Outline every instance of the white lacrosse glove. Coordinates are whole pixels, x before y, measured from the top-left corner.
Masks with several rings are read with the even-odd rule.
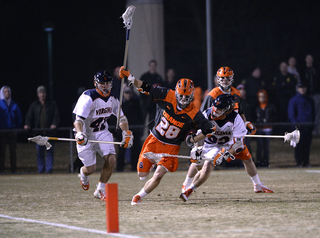
[[[227,160],[225,161],[229,162],[232,160],[235,160],[235,157],[228,151],[224,148],[222,148],[214,158],[213,164],[216,166],[216,165],[220,165],[223,161],[223,160]]]
[[[195,134],[190,134],[186,137],[185,141],[186,145],[191,148],[194,146],[194,143],[190,141],[191,139],[194,140],[194,138]]]
[[[85,146],[87,144],[88,140],[87,136],[82,132],[77,132],[75,138],[78,140],[76,141],[77,143],[78,144],[82,146]]]
[[[191,151],[190,154],[190,155],[192,159],[189,160],[193,163],[200,164],[202,163],[202,158],[201,156],[202,152],[202,148],[204,147],[200,146],[194,146]]]
[[[134,139],[132,132],[129,130],[125,131],[122,131],[122,139],[123,137],[121,144],[122,142],[122,147],[124,148],[128,148],[132,147],[133,143],[133,137]]]

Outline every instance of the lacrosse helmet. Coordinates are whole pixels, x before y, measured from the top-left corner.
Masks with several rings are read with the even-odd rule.
[[[235,105],[235,100],[236,100],[234,96],[229,94],[221,94],[223,95],[219,95],[214,101],[212,107],[211,115],[214,120],[218,120],[223,119],[230,113],[231,113]]]
[[[178,105],[182,109],[187,107],[193,99],[194,93],[194,85],[193,81],[187,78],[181,78],[177,83],[175,89],[175,94]]]
[[[219,85],[223,91],[226,91],[230,89],[234,80],[233,78],[234,74],[233,70],[229,67],[225,66],[227,67],[222,67],[218,69],[216,76],[217,76],[217,81]]]
[[[98,92],[103,96],[108,96],[112,88],[113,80],[112,76],[111,75],[108,71],[104,70],[106,71],[101,71],[97,72],[94,76],[94,84],[97,89]]]

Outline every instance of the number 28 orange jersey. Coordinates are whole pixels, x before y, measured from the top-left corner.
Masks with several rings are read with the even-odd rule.
[[[151,133],[159,140],[167,144],[180,145],[182,141],[184,141],[186,134],[192,129],[201,129],[205,132],[210,130],[212,126],[211,124],[195,106],[192,101],[185,109],[179,109],[177,103],[175,95],[175,91],[166,88],[160,87],[155,87],[151,89],[150,95],[157,104],[157,110],[156,115],[154,121],[152,125]]]

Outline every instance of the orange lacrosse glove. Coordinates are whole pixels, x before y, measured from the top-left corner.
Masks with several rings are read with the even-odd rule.
[[[128,148],[132,147],[133,143],[133,135],[131,131],[129,130],[125,131],[122,131],[122,147],[124,148]]]
[[[129,70],[125,70],[124,66],[121,66],[120,71],[119,69],[119,74],[120,78],[129,77],[131,73],[130,72]]]
[[[235,159],[235,157],[228,151],[224,148],[222,148],[215,157],[213,163],[216,167],[216,165],[220,165],[223,161],[224,160],[228,161],[226,162],[230,162],[230,161]]]
[[[254,135],[256,133],[257,129],[250,121],[246,121],[245,124],[247,131],[248,129],[248,134],[250,135]]]

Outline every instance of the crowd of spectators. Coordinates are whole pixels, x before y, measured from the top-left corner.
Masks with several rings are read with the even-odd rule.
[[[250,75],[241,81],[237,88],[241,93],[243,107],[247,119],[257,124],[257,134],[261,135],[280,134],[298,127],[301,134],[301,139],[295,150],[295,159],[298,167],[303,166],[310,166],[309,157],[312,136],[320,136],[320,81],[319,74],[314,65],[313,55],[306,55],[304,65],[300,68],[295,57],[290,57],[287,62],[279,62],[279,70],[274,72],[274,78],[269,80],[263,77],[263,72],[260,67],[254,67]],[[122,108],[127,116],[135,136],[134,145],[131,149],[119,149],[116,171],[123,171],[126,164],[130,164],[132,172],[136,170],[136,163],[141,147],[141,140],[143,136],[143,129],[155,116],[156,106],[147,95],[137,95],[130,87],[125,86],[124,91]],[[5,172],[5,162],[7,146],[9,145],[11,173],[17,173],[16,156],[17,133],[17,129],[22,129],[23,116],[17,103],[12,100],[10,86],[2,86],[0,94],[0,174]],[[48,99],[45,86],[38,86],[37,91],[38,100],[32,102],[26,115],[23,128],[31,133],[47,136],[54,136],[60,121],[58,106],[54,101]],[[153,86],[163,86],[174,90],[178,78],[173,67],[167,70],[164,80],[157,70],[157,60],[149,60],[149,69],[139,79]],[[44,146],[36,145],[38,169],[38,173],[52,173],[54,161],[54,145],[50,150],[46,151]],[[270,138],[258,138],[257,143],[257,150],[255,161],[258,167],[269,167],[269,148]],[[119,66],[113,70],[113,92],[115,97],[119,98],[120,94],[121,78],[119,78]],[[201,101],[207,92],[197,87],[195,98],[195,103],[201,105]],[[74,167],[80,167],[79,160],[75,159]],[[77,94],[81,94],[86,88],[80,87]],[[113,131],[116,139],[117,132]],[[277,122],[276,127],[271,124]],[[250,147],[250,140],[246,144]]]

